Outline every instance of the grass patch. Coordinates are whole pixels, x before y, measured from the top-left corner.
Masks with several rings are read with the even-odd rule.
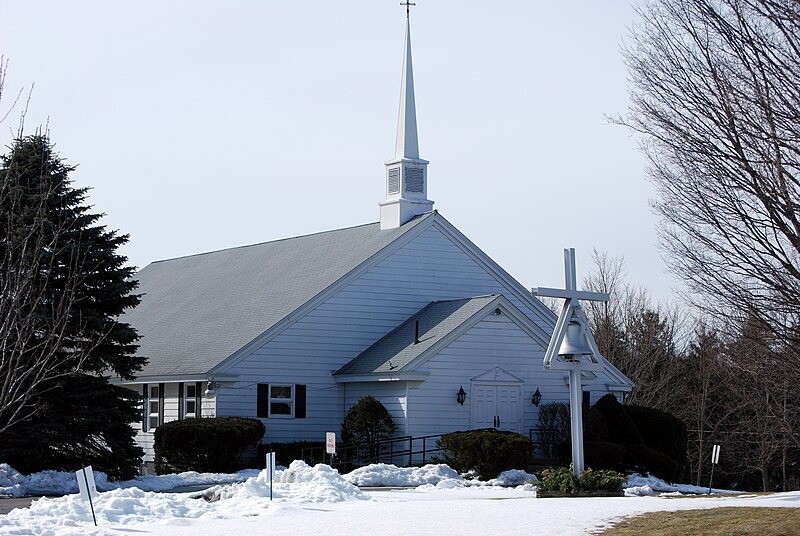
[[[623,520],[599,534],[607,536],[643,535],[652,536],[663,536],[697,534],[708,536],[729,536],[748,535],[771,536],[800,536],[800,508],[736,507],[724,507],[710,509],[677,511],[671,512],[654,512]]]

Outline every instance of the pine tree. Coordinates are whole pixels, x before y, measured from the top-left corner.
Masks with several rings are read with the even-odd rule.
[[[74,188],[68,175],[76,168],[64,164],[45,135],[34,135],[16,140],[0,166],[0,459],[31,471],[43,469],[75,469],[83,461],[118,477],[132,476],[142,452],[133,443],[134,430],[127,424],[139,420],[138,399],[123,389],[108,384],[108,374],[130,379],[143,365],[143,358],[135,357],[137,334],[132,327],[118,319],[125,310],[139,304],[132,267],[125,266],[127,259],[116,251],[129,239],[98,224],[102,214],[94,214],[86,203],[88,188]]]

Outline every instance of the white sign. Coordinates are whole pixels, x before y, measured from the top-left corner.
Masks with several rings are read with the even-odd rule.
[[[92,467],[89,466],[75,472],[81,499],[88,502],[93,498],[99,496],[93,475]]]
[[[94,525],[97,526],[97,523],[92,501],[93,496],[98,498],[99,494],[97,491],[93,475],[92,466],[82,468],[81,470],[75,472],[81,499],[89,502],[92,514]]]
[[[275,452],[268,452],[266,455],[266,469],[271,478],[275,471],[276,462],[275,464],[276,459]]]
[[[712,451],[712,464],[718,464],[719,460],[720,450],[720,446],[718,445],[714,445]]]
[[[326,432],[326,453],[331,454],[336,454],[336,432]]]

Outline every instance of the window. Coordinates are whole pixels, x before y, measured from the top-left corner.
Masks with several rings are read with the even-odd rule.
[[[306,386],[298,384],[257,384],[257,416],[261,418],[306,418]]]
[[[164,414],[164,383],[157,384],[145,384],[143,387],[143,395],[145,406],[143,425],[143,431],[153,431],[163,422]]]
[[[291,417],[293,413],[293,385],[270,385],[269,387],[269,417]]]
[[[197,396],[198,391],[196,383],[188,383],[184,385],[184,411],[183,413],[185,418],[193,418],[197,416],[197,407],[198,409]]]

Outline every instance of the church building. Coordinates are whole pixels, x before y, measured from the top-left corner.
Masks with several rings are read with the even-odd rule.
[[[471,429],[494,428],[526,434],[538,424],[539,402],[567,402],[568,396],[567,372],[543,369],[543,358],[557,319],[551,311],[439,213],[428,198],[428,161],[419,157],[409,23],[407,18],[400,104],[395,154],[386,164],[386,198],[379,203],[380,221],[348,228],[154,262],[137,273],[142,303],[123,317],[140,333],[139,353],[150,360],[134,381],[118,382],[145,395],[143,422],[136,423],[138,443],[146,450],[145,462],[153,460],[153,431],[164,422],[190,417],[235,416],[261,418],[266,427],[264,442],[324,441],[326,431],[339,432],[346,410],[367,394],[383,402],[397,423],[397,436],[424,436]],[[631,381],[604,359],[602,370],[582,375],[584,396],[593,401],[610,392],[620,397],[632,387]]]

